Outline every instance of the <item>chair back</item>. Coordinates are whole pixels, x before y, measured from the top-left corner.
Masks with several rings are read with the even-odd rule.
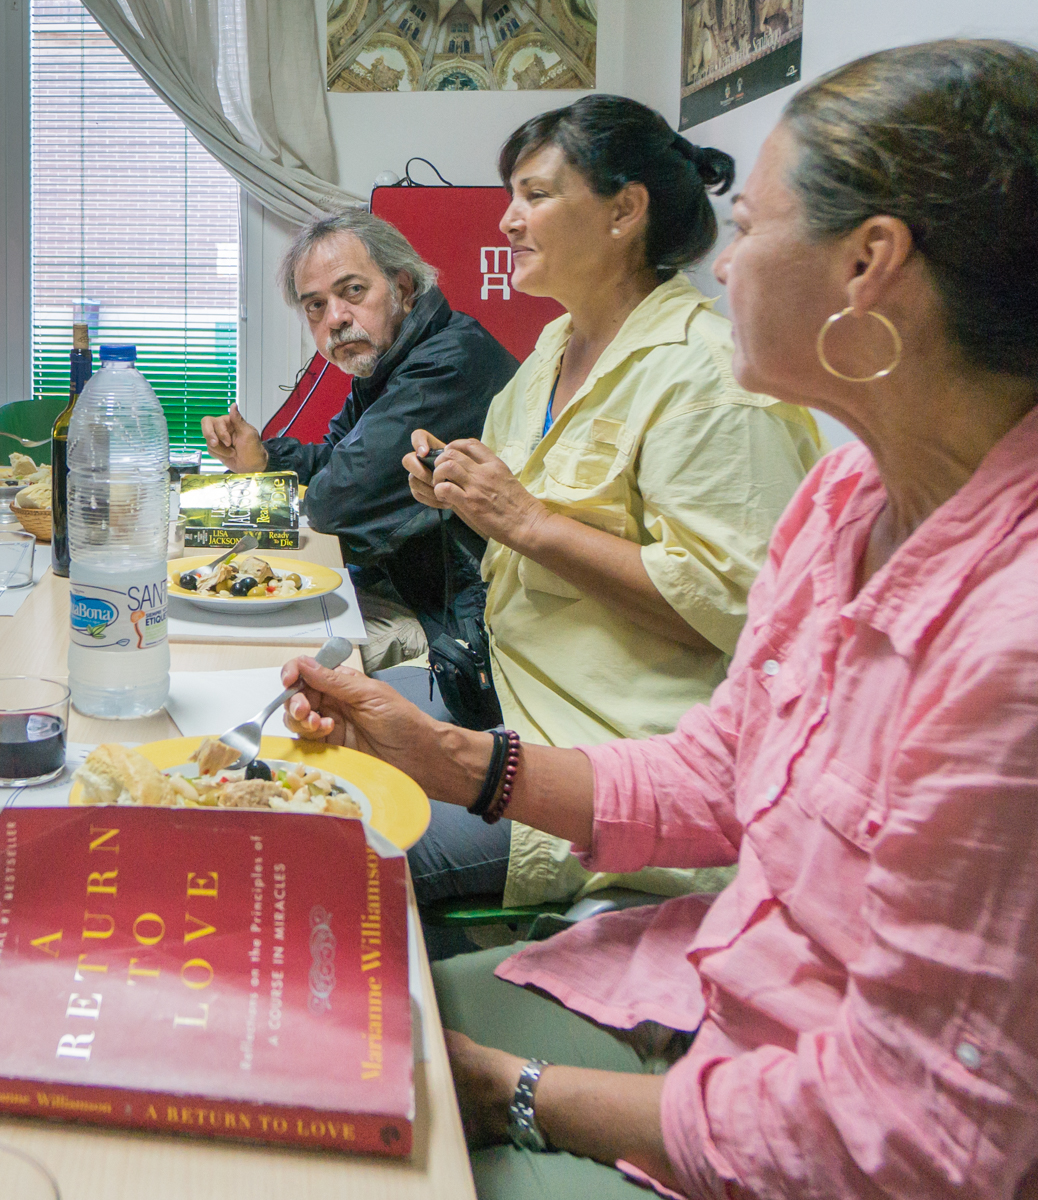
[[[0,431],[8,432],[33,440],[49,437],[56,419],[68,404],[68,397],[59,395],[42,397],[37,399],[13,402],[0,406]],[[39,464],[51,464],[51,448],[49,442],[37,448],[25,448],[8,438],[0,438],[0,461],[6,462],[12,451],[26,454]]]
[[[328,431],[330,422],[342,409],[350,392],[353,376],[344,373],[317,351],[283,405],[268,421],[261,431],[262,439],[290,436],[304,443],[321,443]]]

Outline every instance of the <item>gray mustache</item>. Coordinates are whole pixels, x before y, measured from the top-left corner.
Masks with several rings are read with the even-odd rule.
[[[348,329],[342,329],[329,334],[327,339],[329,348],[359,342],[365,342],[370,340],[365,333]]]

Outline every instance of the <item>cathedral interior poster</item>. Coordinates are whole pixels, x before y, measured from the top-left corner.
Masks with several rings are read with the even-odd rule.
[[[491,90],[586,89],[595,87],[597,0],[329,0],[327,42],[329,91],[470,91]]]
[[[804,0],[683,0],[683,54],[680,129],[685,129],[759,97],[800,80]]]

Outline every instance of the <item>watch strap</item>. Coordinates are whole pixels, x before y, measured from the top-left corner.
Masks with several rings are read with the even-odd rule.
[[[508,1132],[513,1143],[517,1148],[543,1152],[549,1148],[547,1140],[536,1121],[534,1106],[535,1091],[544,1067],[550,1065],[547,1061],[534,1058],[529,1060],[520,1073],[519,1080],[509,1110]]]

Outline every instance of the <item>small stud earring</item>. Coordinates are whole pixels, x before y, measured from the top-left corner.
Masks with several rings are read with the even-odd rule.
[[[621,232],[619,228],[613,228],[611,232],[614,237],[619,236]]]

